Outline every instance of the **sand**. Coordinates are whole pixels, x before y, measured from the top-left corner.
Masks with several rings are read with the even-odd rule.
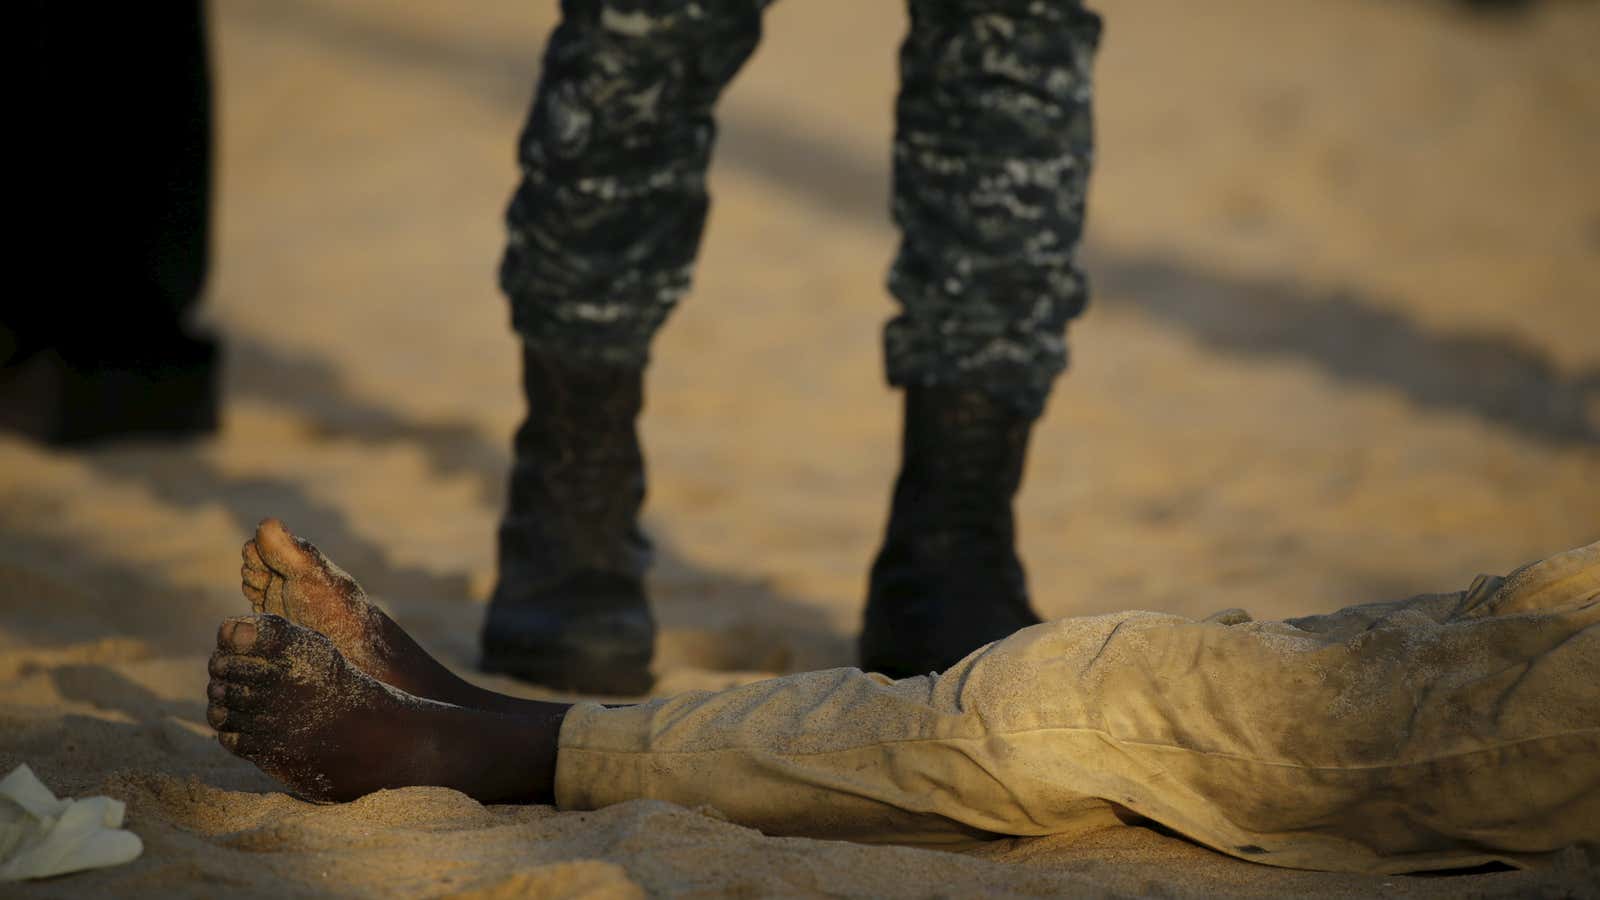
[[[514,168],[510,152],[555,4],[479,2],[470,11],[411,0],[232,0],[214,5],[221,97],[220,229],[207,317],[229,340],[227,425],[217,440],[188,446],[134,444],[63,455],[0,436],[0,772],[26,760],[58,794],[106,793],[123,800],[147,853],[124,868],[6,889],[8,896],[620,896],[656,895],[1557,896],[1592,894],[1577,861],[1547,872],[1381,879],[1283,871],[1238,862],[1149,829],[1117,827],[1082,838],[1005,841],[966,855],[763,836],[699,811],[640,801],[590,814],[480,805],[446,789],[388,791],[342,807],[305,804],[218,748],[203,723],[204,664],[219,617],[239,611],[237,548],[259,517],[275,514],[318,543],[439,656],[470,676],[512,430],[521,412],[514,345],[492,280]],[[1524,21],[1478,21],[1440,3],[1331,0],[1105,0],[1108,31],[1098,71],[1101,139],[1087,253],[1096,300],[1070,336],[1075,360],[1037,434],[1019,519],[1038,606],[1052,616],[1140,607],[1200,615],[1229,606],[1280,617],[1443,588],[1600,538],[1600,112],[1600,6],[1550,2]],[[770,12],[768,40],[725,101],[711,223],[696,290],[659,340],[644,429],[653,482],[646,523],[658,541],[661,692],[850,662],[864,573],[881,526],[897,451],[897,397],[882,386],[878,329],[891,308],[880,287],[895,238],[884,213],[894,45],[904,23],[894,4],[794,0]]]

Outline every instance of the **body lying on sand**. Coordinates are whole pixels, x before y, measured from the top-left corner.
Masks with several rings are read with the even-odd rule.
[[[976,652],[946,672],[896,681],[851,669],[801,673],[718,692],[699,692],[620,708],[506,697],[468,683],[431,657],[316,548],[269,518],[244,547],[243,591],[256,613],[223,621],[210,665],[208,718],[222,745],[308,798],[341,802],[383,789],[425,784],[453,788],[485,803],[547,803],[584,810],[643,796],[717,808],[734,820],[770,832],[949,847],[996,836],[1064,833],[1107,813],[1147,818],[1234,857],[1299,868],[1396,873],[1502,861],[1523,866],[1572,846],[1600,854],[1600,543],[1569,551],[1500,578],[1482,576],[1468,589],[1282,622],[1256,622],[1237,609],[1201,621],[1141,611],[1062,620],[1025,629]]]

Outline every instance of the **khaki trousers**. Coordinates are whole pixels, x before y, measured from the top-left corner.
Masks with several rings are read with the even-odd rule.
[[[1232,856],[1286,867],[1384,873],[1467,866],[1498,860],[1522,865],[1574,844],[1600,859],[1600,550],[1599,542],[1498,577],[1481,576],[1467,591],[1350,608],[1328,615],[1265,623],[1235,609],[1200,620],[1140,611],[1056,621],[1029,628],[976,651],[947,672],[897,681],[847,668],[793,675],[717,692],[699,692],[619,709],[584,703],[570,710],[560,734],[556,800],[563,809],[590,809],[640,797],[716,807],[734,821],[775,834],[928,845],[955,845],[989,837],[1058,834],[1096,829],[1131,811]]]

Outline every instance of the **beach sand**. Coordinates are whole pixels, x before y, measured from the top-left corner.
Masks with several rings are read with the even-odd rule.
[[[1594,896],[1582,858],[1539,872],[1384,878],[1282,871],[1237,861],[1147,828],[1115,827],[1083,837],[1004,841],[964,854],[763,836],[702,811],[642,800],[593,813],[483,806],[447,789],[414,788],[326,807],[297,800],[217,746],[203,720],[205,663],[219,618],[247,609],[237,590],[238,547],[261,516],[278,515],[350,571],[432,652],[482,684],[536,696],[513,682],[472,674],[513,427],[521,414],[515,343],[494,284],[503,209],[515,179],[512,151],[555,5],[493,1],[462,7],[409,0],[227,0],[213,6],[222,121],[219,232],[206,317],[228,341],[226,426],[215,440],[189,445],[129,444],[67,455],[0,436],[0,773],[25,760],[58,794],[118,796],[147,851],[132,865],[0,890],[16,897],[569,896]],[[1037,433],[1018,516],[1037,606],[1050,617],[1136,607],[1200,615],[1231,606],[1271,618],[1444,589],[1600,538],[1600,56],[1600,5],[1550,2],[1526,20],[1477,20],[1446,4],[1343,0],[1105,0],[1107,32],[1098,68],[1100,148],[1086,253],[1096,299],[1069,335],[1075,359]],[[892,308],[880,285],[896,239],[885,212],[895,46],[905,23],[895,4],[791,0],[768,13],[768,39],[724,102],[711,222],[695,291],[658,341],[644,429],[652,481],[646,524],[657,541],[660,693],[852,662],[865,570],[880,532],[897,454],[898,396],[882,385],[878,330]]]

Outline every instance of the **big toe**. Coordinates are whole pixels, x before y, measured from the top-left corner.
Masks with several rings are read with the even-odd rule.
[[[293,535],[279,519],[269,517],[259,522],[254,541],[257,552],[267,567],[286,576],[296,576],[310,574],[322,568],[321,555],[311,543]]]
[[[219,625],[217,645],[223,653],[268,658],[279,656],[296,648],[305,642],[307,636],[316,634],[280,616],[268,614],[229,617]]]

